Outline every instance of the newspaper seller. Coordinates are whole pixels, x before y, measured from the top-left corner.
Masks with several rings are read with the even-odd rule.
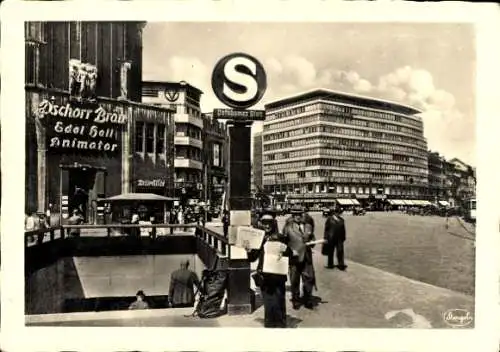
[[[286,245],[287,239],[280,234],[273,225],[274,221],[273,215],[269,212],[263,212],[260,218],[261,227],[265,233],[260,249],[250,249],[249,245],[245,246],[248,256],[249,261],[253,262],[259,260],[256,273],[252,276],[256,284],[260,289],[263,297],[265,316],[265,328],[286,328],[286,314],[285,285],[287,278],[287,270],[288,264],[287,255],[289,255],[287,246]],[[278,253],[268,245],[278,245],[271,247],[279,248]]]
[[[313,263],[312,247],[314,246],[315,238],[311,224],[305,222],[303,216],[304,212],[301,206],[296,205],[291,208],[291,216],[286,222],[282,232],[285,237],[289,239],[289,246],[292,251],[293,255],[290,259],[290,275],[293,309],[299,309],[302,302],[307,309],[313,309],[312,294],[313,289],[316,285]],[[300,283],[302,277],[303,298],[300,297]]]

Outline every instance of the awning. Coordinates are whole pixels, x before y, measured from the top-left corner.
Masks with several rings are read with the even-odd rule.
[[[388,201],[390,205],[396,205],[400,204],[398,202],[398,200],[395,200],[389,199]]]
[[[402,200],[404,204],[405,205],[407,205],[410,206],[414,204],[409,200]]]
[[[360,205],[359,201],[355,199],[351,199],[352,203],[355,205]]]
[[[450,206],[450,204],[446,201],[438,201],[439,205],[446,206]]]
[[[337,202],[341,205],[353,205],[353,201],[352,203],[351,199],[337,199]]]
[[[126,193],[111,197],[104,199],[107,201],[168,201],[179,200],[176,198],[167,197],[151,193]]]
[[[427,205],[431,205],[432,203],[426,200],[422,200],[421,203],[422,201],[422,205],[427,206]]]

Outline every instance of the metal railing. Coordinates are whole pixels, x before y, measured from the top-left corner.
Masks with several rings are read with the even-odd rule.
[[[30,247],[53,241],[79,237],[133,237],[134,235],[139,238],[149,238],[154,241],[161,237],[176,236],[175,230],[182,230],[182,235],[193,235],[200,241],[215,251],[220,256],[224,257],[229,256],[230,245],[227,238],[216,232],[196,224],[115,224],[97,225],[86,224],[82,225],[63,225],[54,227],[25,231],[25,247]],[[132,233],[131,229],[138,229],[138,232]]]

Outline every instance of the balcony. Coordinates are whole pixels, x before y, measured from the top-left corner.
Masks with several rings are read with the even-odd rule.
[[[183,136],[175,136],[174,140],[174,144],[176,145],[191,146],[201,149],[203,148],[203,145],[202,141],[191,137]]]
[[[177,113],[174,115],[175,121],[175,123],[187,123],[195,126],[201,129],[204,127],[202,118],[191,116],[189,114]]]
[[[177,168],[189,168],[193,169],[202,170],[203,168],[202,162],[196,160],[176,157],[174,163],[174,167]]]

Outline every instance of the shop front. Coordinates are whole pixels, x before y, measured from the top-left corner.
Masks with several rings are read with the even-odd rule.
[[[170,110],[128,101],[105,98],[99,98],[93,101],[73,98],[67,91],[33,87],[26,87],[26,213],[38,212],[45,213],[49,208],[52,214],[59,214],[59,219],[63,224],[76,209],[83,217],[85,223],[100,223],[104,221],[106,206],[105,199],[117,195],[135,192],[149,193],[165,196],[167,187],[168,161],[164,156],[151,167],[134,163],[133,152],[133,126],[136,120],[147,116],[159,120],[169,120]],[[163,142],[170,145],[173,137]]]
[[[109,99],[102,99],[98,101],[85,101],[73,98],[64,91],[27,89],[26,94],[27,107],[26,112],[26,207],[28,212],[36,211],[44,212],[49,208],[52,213],[59,214],[61,222],[69,218],[74,211],[78,211],[87,223],[96,223],[99,214],[98,202],[108,194],[119,194],[122,190],[123,177],[122,146],[126,138],[128,117],[126,111],[120,103]]]

